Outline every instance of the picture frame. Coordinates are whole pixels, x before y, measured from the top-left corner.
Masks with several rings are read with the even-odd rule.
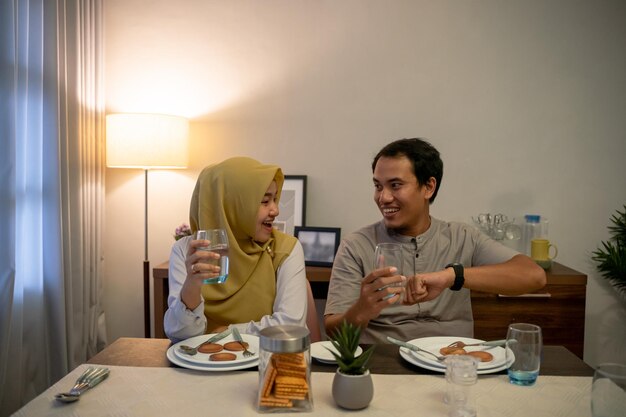
[[[307,179],[307,175],[286,175],[281,193],[279,205],[279,216],[275,218],[275,223],[279,222],[280,230],[287,234],[294,235],[295,226],[306,226],[306,205]]]
[[[304,251],[305,259],[305,265],[309,266],[332,267],[339,245],[341,236],[341,229],[333,227],[316,227],[296,226],[294,229],[294,235],[301,243]]]

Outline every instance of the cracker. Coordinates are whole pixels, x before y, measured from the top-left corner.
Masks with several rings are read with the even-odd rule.
[[[272,365],[270,361],[267,367],[264,380],[263,391],[263,397],[269,397],[272,391],[277,373],[276,369]]]
[[[262,396],[260,399],[260,406],[269,407],[280,407],[289,408],[293,407],[293,403],[290,399],[282,398],[278,398],[274,396]]]
[[[278,392],[274,394],[276,398],[280,399],[299,400],[305,400],[307,397],[307,392],[302,393],[288,392]]]
[[[246,341],[241,343],[236,341],[232,341],[224,344],[224,349],[231,351],[241,351],[245,350],[242,344],[248,349],[249,345]]]
[[[493,360],[493,356],[491,353],[484,351],[471,351],[473,352],[469,352],[466,354],[477,358],[482,362],[489,362]]]
[[[227,352],[223,352],[219,353],[215,353],[210,355],[209,357],[209,361],[231,361],[236,359],[237,358],[236,354]]]
[[[279,375],[284,375],[305,377],[307,368],[304,356],[302,353],[296,353],[294,354],[273,354],[272,361],[277,370]]]
[[[305,378],[286,376],[279,376],[276,377],[275,383],[274,394],[277,398],[285,398],[302,400],[306,398],[309,390],[307,382]]]
[[[282,385],[283,386],[307,387],[308,387],[308,385],[305,379],[303,378],[288,376],[280,376],[280,375],[276,377],[276,386]]]
[[[300,366],[306,366],[304,355],[303,353],[286,353],[288,354],[282,353],[284,354],[274,354],[272,359],[275,363],[279,363],[287,365],[288,364]]]
[[[308,393],[308,389],[302,388],[280,388],[276,387],[274,394],[277,398],[285,398],[297,400],[302,400],[306,399]]]
[[[303,378],[303,380],[306,376],[306,369],[289,369],[279,368],[281,369],[277,369],[277,374],[281,376],[289,376]]]
[[[216,343],[208,343],[201,345],[197,350],[202,353],[209,354],[216,353],[221,351],[225,348],[220,344]]]
[[[274,353],[268,362],[264,379],[261,395],[259,401],[259,406],[292,408],[293,404],[292,400],[306,400],[309,393],[309,386],[306,379],[307,373],[307,367],[304,353]]]
[[[467,353],[463,348],[453,347],[442,347],[439,352],[443,355],[447,356],[448,355],[464,355]]]

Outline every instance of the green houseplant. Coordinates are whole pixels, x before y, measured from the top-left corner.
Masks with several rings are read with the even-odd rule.
[[[608,226],[611,236],[609,240],[605,242],[601,242],[602,246],[592,253],[592,259],[596,262],[598,271],[614,286],[616,290],[622,297],[626,297],[626,205],[624,205],[624,212],[619,211],[610,218],[612,225]]]
[[[361,355],[355,356],[359,344],[361,328],[344,321],[332,335],[330,340],[334,349],[328,349],[336,359],[338,367],[333,380],[332,389],[333,398],[339,406],[348,409],[361,409],[367,407],[373,398],[373,384],[368,364],[375,347],[370,345]]]
[[[361,328],[353,325],[344,321],[340,326],[333,334],[330,341],[336,350],[328,349],[336,359],[340,372],[349,375],[362,375],[368,370],[367,366],[373,352],[375,346],[371,346],[364,352],[360,355],[356,357],[356,352],[359,345],[360,336],[361,332]]]

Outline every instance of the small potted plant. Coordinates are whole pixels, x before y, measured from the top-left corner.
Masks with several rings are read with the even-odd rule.
[[[361,328],[344,321],[331,337],[331,342],[334,348],[329,350],[336,359],[338,367],[333,380],[332,389],[333,398],[340,407],[348,409],[361,409],[367,407],[373,398],[373,384],[371,374],[367,366],[375,346],[370,346],[361,355],[356,356],[361,332]]]
[[[602,241],[602,247],[593,252],[592,258],[596,263],[599,271],[614,287],[620,296],[626,299],[626,204],[623,212],[618,211],[610,219],[613,225],[608,227],[611,238],[607,241]]]

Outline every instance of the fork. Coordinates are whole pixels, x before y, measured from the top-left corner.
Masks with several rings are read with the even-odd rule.
[[[463,348],[469,346],[487,346],[492,347],[501,346],[505,344],[507,340],[497,340],[493,341],[490,341],[482,342],[467,344],[461,341],[457,341],[450,344],[446,347],[453,348],[451,347],[459,348]]]
[[[185,354],[192,356],[197,354],[199,348],[204,345],[210,343],[214,343],[226,337],[231,333],[231,329],[227,329],[219,334],[213,336],[194,347],[183,345],[179,346],[179,351]]]
[[[419,352],[428,354],[434,357],[438,362],[442,362],[445,358],[444,356],[439,356],[427,350],[421,348],[417,346],[410,343],[401,341],[397,339],[387,336],[387,340],[396,345],[404,347],[415,352]]]
[[[232,333],[234,338],[244,349],[243,353],[244,357],[250,357],[255,355],[255,353],[248,350],[237,328],[233,326],[232,331]]]
[[[72,402],[77,401],[82,393],[95,386],[103,380],[107,378],[109,374],[109,369],[107,368],[89,367],[76,381],[74,385],[69,392],[61,393],[55,395],[56,399],[63,402]]]

